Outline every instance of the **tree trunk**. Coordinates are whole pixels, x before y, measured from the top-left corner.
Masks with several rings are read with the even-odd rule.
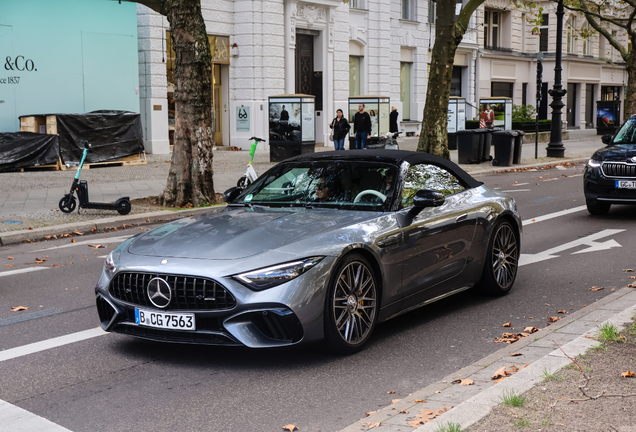
[[[190,203],[194,206],[215,203],[215,193],[213,183],[213,151],[214,137],[212,129],[212,93],[211,78],[212,74],[211,53],[204,20],[202,16],[200,0],[166,0],[163,11],[170,24],[176,58],[174,75],[175,87],[174,97],[175,105],[175,122],[174,144],[171,165],[165,189],[161,196],[161,204],[165,206],[184,206]]]
[[[633,33],[630,38],[632,49],[625,60],[626,62],[626,68],[628,75],[628,79],[624,107],[623,120],[626,121],[632,115],[636,114],[636,41],[636,33]]]
[[[456,49],[462,39],[463,35],[455,21],[455,2],[448,1],[444,2],[438,1],[437,5],[436,38],[432,54],[422,126],[417,151],[426,152],[450,159],[448,147],[447,127],[448,123],[448,107],[452,74]]]

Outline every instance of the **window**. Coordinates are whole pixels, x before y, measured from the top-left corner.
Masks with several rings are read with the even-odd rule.
[[[423,189],[436,191],[441,193],[446,196],[467,190],[454,175],[444,169],[434,165],[428,164],[418,164],[410,166],[405,178],[405,182],[402,197],[402,206],[405,208],[413,206],[413,198],[418,191]]]
[[[526,52],[526,40],[527,24],[527,20],[526,15],[524,12],[521,17],[522,32],[521,33],[522,38],[521,45],[521,52]]]
[[[527,97],[528,83],[522,83],[522,105],[524,106],[528,104]]]
[[[454,66],[452,76],[451,83],[450,96],[455,96],[462,97],[462,67]]]
[[[350,7],[353,8],[362,9],[366,9],[366,0],[350,0]]]
[[[403,105],[402,110],[402,116],[403,120],[410,120],[411,102],[411,79],[412,63],[408,62],[400,62],[400,99]]]
[[[591,55],[591,44],[589,38],[589,26],[590,25],[586,24],[583,28],[585,36],[582,41],[582,54],[585,55]]]
[[[402,14],[401,18],[405,20],[409,20],[414,21],[416,20],[415,13],[415,0],[402,0]]]
[[[485,10],[484,21],[484,47],[490,49],[497,49],[500,45],[500,12],[496,11],[489,10]]]
[[[612,47],[610,48],[611,52],[611,60],[614,61],[615,59],[615,53],[617,52],[615,48]],[[617,38],[617,31],[613,29],[611,33],[612,39],[616,40]]]
[[[620,87],[614,86],[602,86],[601,89],[601,100],[604,101],[610,101],[619,100],[620,98],[620,93],[619,91]]]
[[[542,14],[542,23],[540,27],[539,51],[546,52],[548,51],[549,41],[549,14]]]
[[[504,97],[513,98],[514,83],[504,82],[491,82],[491,97]]]
[[[349,96],[352,97],[359,96],[361,93],[361,57],[357,56],[349,56]]]
[[[430,24],[434,24],[436,20],[436,1],[432,0],[429,0],[428,5],[428,23]]]
[[[567,22],[567,36],[566,49],[567,53],[571,53],[576,54],[576,21],[574,16]]]

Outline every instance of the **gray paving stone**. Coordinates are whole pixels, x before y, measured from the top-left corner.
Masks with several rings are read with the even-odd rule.
[[[597,309],[584,316],[582,319],[583,321],[587,321],[595,323],[601,323],[616,314],[616,310]]]
[[[557,342],[559,345],[563,345],[575,339],[577,335],[566,333],[554,332],[542,338],[537,341],[532,342],[530,346],[536,347],[557,348],[553,341]],[[529,336],[531,337],[535,335]]]
[[[599,344],[599,342],[593,339],[586,338],[581,335],[572,341],[562,346],[558,349],[549,354],[549,356],[556,357],[567,357],[574,358],[580,354],[587,352],[590,348]]]
[[[559,328],[559,333],[567,333],[576,335],[580,335],[589,331],[595,328],[599,324],[595,322],[580,320],[578,320],[560,329]]]
[[[458,423],[465,429],[477,421],[490,413],[492,406],[473,403],[470,404],[463,404],[450,410],[441,416],[415,430],[419,432],[436,432],[440,427],[448,425],[448,423]]]

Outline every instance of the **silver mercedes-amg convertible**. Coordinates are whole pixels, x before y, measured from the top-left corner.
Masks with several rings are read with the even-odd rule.
[[[513,198],[481,184],[452,162],[429,154],[405,151],[359,150],[343,152],[326,152],[297,156],[273,167],[245,189],[233,188],[223,194],[228,206],[170,223],[131,238],[109,254],[96,288],[97,309],[103,330],[159,341],[221,345],[241,345],[253,348],[278,347],[322,340],[331,351],[346,353],[358,351],[369,339],[377,323],[473,287],[491,295],[504,295],[512,288],[517,272],[522,226]]]

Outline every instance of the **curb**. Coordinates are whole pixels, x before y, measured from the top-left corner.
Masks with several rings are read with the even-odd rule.
[[[171,221],[215,210],[225,206],[216,206],[196,209],[190,209],[175,211],[162,211],[97,219],[89,221],[35,228],[31,230],[23,230],[0,233],[0,246],[4,246],[17,243],[42,239],[46,236],[59,235],[67,233],[71,233],[75,230],[83,231],[90,233],[93,228],[97,230],[102,230],[109,227],[120,227],[124,224],[137,226]]]
[[[574,163],[585,162],[589,160],[589,157],[582,157],[580,158],[563,159],[557,161],[543,162],[534,164],[518,165],[495,167],[488,168],[472,171],[466,171],[465,166],[467,165],[458,165],[463,169],[470,175],[483,174],[495,174],[501,171],[506,170],[510,171],[531,168],[537,168],[545,166],[558,164],[565,163]]]
[[[513,391],[523,393],[542,381],[544,369],[555,372],[572,362],[562,353],[562,348],[571,358],[584,353],[598,342],[588,337],[599,332],[597,327],[608,320],[620,328],[630,321],[636,309],[636,289],[623,288],[602,299],[513,344],[499,350],[466,367],[455,372],[345,428],[340,432],[364,432],[370,430],[374,432],[393,432],[415,430],[406,421],[413,419],[420,409],[438,410],[443,407],[453,407],[449,411],[416,429],[423,432],[434,432],[448,423],[459,423],[463,430],[488,415],[493,407],[499,404],[505,392]],[[529,363],[528,367],[494,385],[490,379],[494,371],[505,365],[522,366]],[[452,383],[460,374],[462,379],[474,379],[475,385],[461,387]],[[520,357],[510,357],[510,349],[524,354]],[[559,340],[560,349],[555,346],[554,340]],[[416,404],[415,399],[426,401]],[[411,411],[406,415],[399,410]],[[482,392],[479,386],[486,387]]]

